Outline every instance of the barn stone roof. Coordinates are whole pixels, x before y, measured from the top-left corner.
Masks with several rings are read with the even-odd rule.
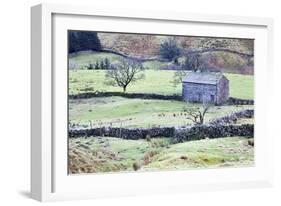
[[[188,74],[183,78],[183,83],[190,83],[207,84],[216,85],[223,76],[223,74],[219,72],[192,72]]]

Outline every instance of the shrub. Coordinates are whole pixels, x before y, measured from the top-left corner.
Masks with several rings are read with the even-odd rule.
[[[198,70],[202,72],[210,70],[215,71],[220,71],[216,69],[215,68],[210,66],[209,63],[210,60],[208,59],[209,57],[205,55],[198,53],[194,53],[186,56],[185,60],[181,63],[181,67],[183,70],[187,70],[198,71]]]
[[[88,70],[93,70],[95,68],[94,64],[89,64],[87,67]]]
[[[146,165],[150,163],[151,162],[151,158],[158,154],[158,152],[156,151],[148,151],[150,152],[146,152],[144,156],[144,163],[142,164]]]
[[[99,66],[100,64],[100,69],[105,69],[105,65],[103,60],[101,60]]]
[[[187,70],[191,70],[196,71],[200,69],[202,64],[202,62],[201,55],[199,54],[191,54],[187,56],[185,60],[182,64],[183,65],[181,65],[183,69]]]
[[[95,64],[92,65],[93,69],[97,70],[101,69],[102,70],[107,70],[112,69],[112,66],[109,59],[107,58],[103,59],[99,60],[101,61],[96,61]]]
[[[160,48],[159,53],[161,57],[170,61],[174,59],[180,55],[180,50],[175,39],[174,38],[170,38],[164,42],[160,45]]]
[[[132,166],[133,166],[134,171],[136,171],[140,169],[141,167],[141,166],[138,162],[134,162]]]
[[[248,145],[253,146],[254,146],[254,139],[249,139],[248,141]]]
[[[95,71],[96,70],[100,69],[99,63],[100,62],[96,61],[95,65],[94,69],[95,67]]]
[[[105,58],[104,61],[104,69],[108,69],[106,70],[111,69],[111,64],[108,58]]]
[[[189,158],[187,156],[183,155],[179,157],[181,158],[179,159],[186,160]]]

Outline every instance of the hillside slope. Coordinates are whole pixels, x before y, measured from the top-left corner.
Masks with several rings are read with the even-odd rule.
[[[98,33],[98,37],[104,50],[107,49],[141,58],[148,58],[157,56],[159,53],[160,45],[171,36],[156,35],[138,34],[106,33]],[[209,49],[215,48],[218,49],[227,49],[251,55],[254,53],[254,41],[247,39],[214,38],[202,37],[181,36],[172,37],[176,40],[178,46],[183,50],[188,51],[192,50]],[[247,58],[238,54],[222,51],[217,51],[213,52],[208,52],[201,54],[209,67],[217,70],[228,71],[232,73],[250,74],[254,74],[254,65],[253,58]]]

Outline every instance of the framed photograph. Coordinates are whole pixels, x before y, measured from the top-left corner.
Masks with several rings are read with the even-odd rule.
[[[271,186],[273,176],[272,159],[273,135],[270,129],[268,110],[271,106],[272,85],[270,80],[273,76],[272,59],[272,20],[267,18],[202,15],[183,13],[170,13],[118,10],[48,4],[35,6],[31,9],[32,71],[32,82],[31,193],[33,198],[42,201],[106,197],[160,193],[167,193]]]

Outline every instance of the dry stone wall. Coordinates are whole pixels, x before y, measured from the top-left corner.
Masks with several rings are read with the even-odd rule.
[[[143,129],[139,128],[135,129],[115,128],[106,127],[89,129],[71,130],[69,132],[69,137],[72,138],[80,137],[99,136],[107,136],[134,140],[147,138],[149,136],[150,138],[161,137],[167,137],[174,138],[178,142],[203,139],[206,138],[216,138],[233,136],[237,136],[254,137],[254,124],[245,124],[243,125],[199,125],[182,128],[168,127],[159,127],[147,129]]]
[[[86,99],[96,97],[107,97],[118,96],[126,98],[132,98],[149,99],[168,100],[183,101],[183,97],[180,95],[175,94],[169,95],[164,95],[152,93],[133,93],[113,92],[102,92],[96,91],[98,92],[88,92],[75,94],[71,94],[69,95],[69,99]],[[229,97],[226,103],[224,104],[231,105],[254,105],[254,100],[244,99]]]

